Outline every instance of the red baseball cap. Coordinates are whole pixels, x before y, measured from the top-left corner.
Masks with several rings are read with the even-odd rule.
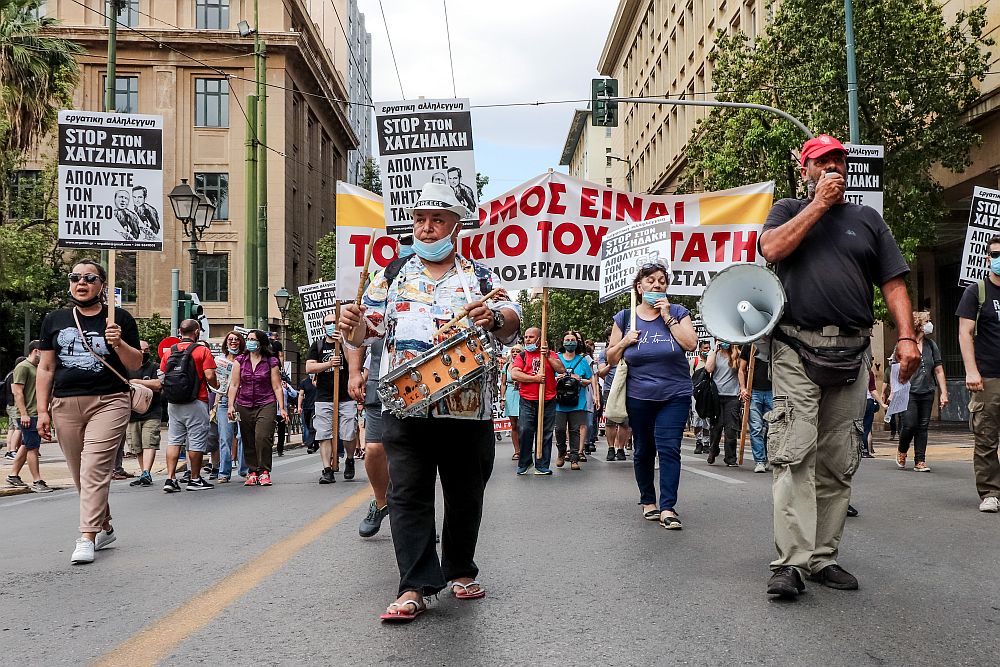
[[[833,151],[839,151],[846,154],[846,149],[838,139],[828,135],[822,134],[806,141],[803,145],[800,154],[800,163],[803,167],[807,159],[816,158]]]

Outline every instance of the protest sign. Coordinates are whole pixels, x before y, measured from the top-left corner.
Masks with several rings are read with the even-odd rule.
[[[483,262],[501,277],[509,290],[548,287],[600,291],[600,257],[603,239],[608,232],[622,228],[630,221],[643,221],[670,215],[670,295],[700,295],[714,274],[733,263],[764,263],[757,253],[757,239],[772,202],[773,183],[765,182],[719,192],[684,195],[650,195],[629,193],[591,183],[557,172],[543,174],[480,206],[480,229],[463,232],[458,241],[461,255]]]
[[[325,335],[323,321],[327,315],[335,312],[337,299],[335,280],[301,286],[298,289],[301,300],[301,308],[308,337],[311,343]]]
[[[1000,233],[1000,191],[975,186],[973,194],[969,222],[963,254],[963,260],[959,277],[959,285],[964,286],[988,277],[990,264],[987,254],[989,239]]]
[[[395,238],[386,235],[382,197],[357,186],[338,181],[336,202],[337,240],[337,298],[343,301],[352,301],[356,298],[367,249],[373,230],[375,234],[374,248],[369,269],[371,273],[383,269],[396,257],[397,245]]]
[[[859,145],[847,144],[847,179],[845,198],[848,202],[868,206],[878,211],[879,215],[884,215],[883,179],[884,175],[884,146],[878,145]]]
[[[651,220],[627,225],[606,235],[602,243],[602,251],[600,267],[601,277],[599,301],[603,303],[615,297],[628,292],[639,269],[645,264],[661,264],[670,276],[670,216],[666,215]]]
[[[62,247],[141,250],[161,250],[163,242],[163,175],[162,116],[60,110],[58,116],[58,224],[58,245]]]
[[[405,234],[411,230],[412,220],[404,209],[414,205],[425,183],[434,182],[450,185],[459,201],[469,209],[470,215],[464,226],[468,228],[476,228],[477,193],[470,105],[468,99],[422,100],[375,103],[375,114],[379,148],[382,188],[386,201],[384,214],[385,226],[391,236]]]

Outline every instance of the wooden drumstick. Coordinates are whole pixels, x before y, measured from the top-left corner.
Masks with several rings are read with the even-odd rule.
[[[438,329],[435,336],[441,335],[468,315],[467,307],[463,307],[457,314],[455,318]],[[496,288],[481,298],[480,300],[484,302],[490,300],[503,290],[500,288]]]

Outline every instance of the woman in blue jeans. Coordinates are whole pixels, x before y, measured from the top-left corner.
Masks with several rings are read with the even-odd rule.
[[[230,481],[233,464],[237,458],[233,445],[235,436],[239,454],[238,458],[242,468],[242,445],[237,422],[229,421],[227,414],[228,410],[228,391],[232,368],[236,357],[245,351],[245,342],[243,336],[234,330],[226,336],[223,346],[223,354],[215,358],[217,368],[216,372],[219,380],[219,386],[217,390],[216,417],[218,432],[220,461],[218,473],[218,482],[225,483]],[[240,470],[241,476],[246,471]]]
[[[670,304],[666,294],[667,276],[665,267],[659,264],[645,264],[632,282],[638,303],[633,324],[629,309],[616,314],[607,352],[608,364],[616,365],[624,355],[628,368],[626,390],[626,408],[634,440],[633,463],[644,518],[659,522],[666,529],[681,529],[682,525],[675,507],[680,474],[680,445],[691,401],[692,386],[685,352],[695,350],[697,339],[688,310],[682,306]],[[654,483],[655,458],[660,457],[659,504]]]

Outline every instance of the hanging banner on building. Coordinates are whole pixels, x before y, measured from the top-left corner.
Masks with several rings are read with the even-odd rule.
[[[963,254],[963,262],[960,270],[959,285],[964,286],[987,277],[990,269],[990,263],[987,254],[989,238],[1000,233],[1000,191],[976,186],[973,193],[969,222]]]
[[[357,186],[338,181],[336,201],[337,241],[337,298],[343,301],[352,301],[356,298],[368,245],[373,231],[375,232],[375,243],[369,268],[370,273],[383,269],[396,257],[397,242],[394,237],[386,236],[382,197]]]
[[[500,276],[509,290],[548,287],[600,291],[601,280],[600,267],[603,237],[633,221],[642,221],[667,216],[672,220],[670,235],[670,295],[700,295],[714,274],[733,263],[764,263],[757,253],[757,239],[773,199],[773,182],[765,182],[719,192],[684,195],[647,195],[619,191],[556,172],[543,174],[480,206],[480,229],[463,232],[458,241],[461,255],[484,262]]]
[[[385,227],[390,235],[401,235],[411,232],[413,219],[403,210],[414,205],[425,183],[434,182],[450,185],[459,201],[469,209],[471,217],[464,222],[465,228],[476,228],[477,193],[470,105],[468,99],[428,100],[420,99],[375,103],[375,117],[379,146],[382,189],[386,203],[384,215]]]
[[[107,113],[61,110],[58,115],[58,243],[59,247],[140,250],[163,250],[163,174],[162,117],[153,115]]]
[[[878,211],[880,216],[884,216],[884,197],[883,193],[884,163],[884,146],[878,145],[857,145],[847,144],[847,183],[845,198],[848,202],[868,206]]]
[[[308,338],[311,343],[325,335],[323,322],[326,315],[335,313],[337,298],[335,281],[327,281],[298,287],[301,303],[301,309]]]
[[[670,237],[671,227],[669,214],[646,221],[627,225],[606,234],[603,241],[600,265],[601,277],[599,299],[602,303],[622,294],[627,294],[639,269],[646,264],[660,264],[670,276]]]

